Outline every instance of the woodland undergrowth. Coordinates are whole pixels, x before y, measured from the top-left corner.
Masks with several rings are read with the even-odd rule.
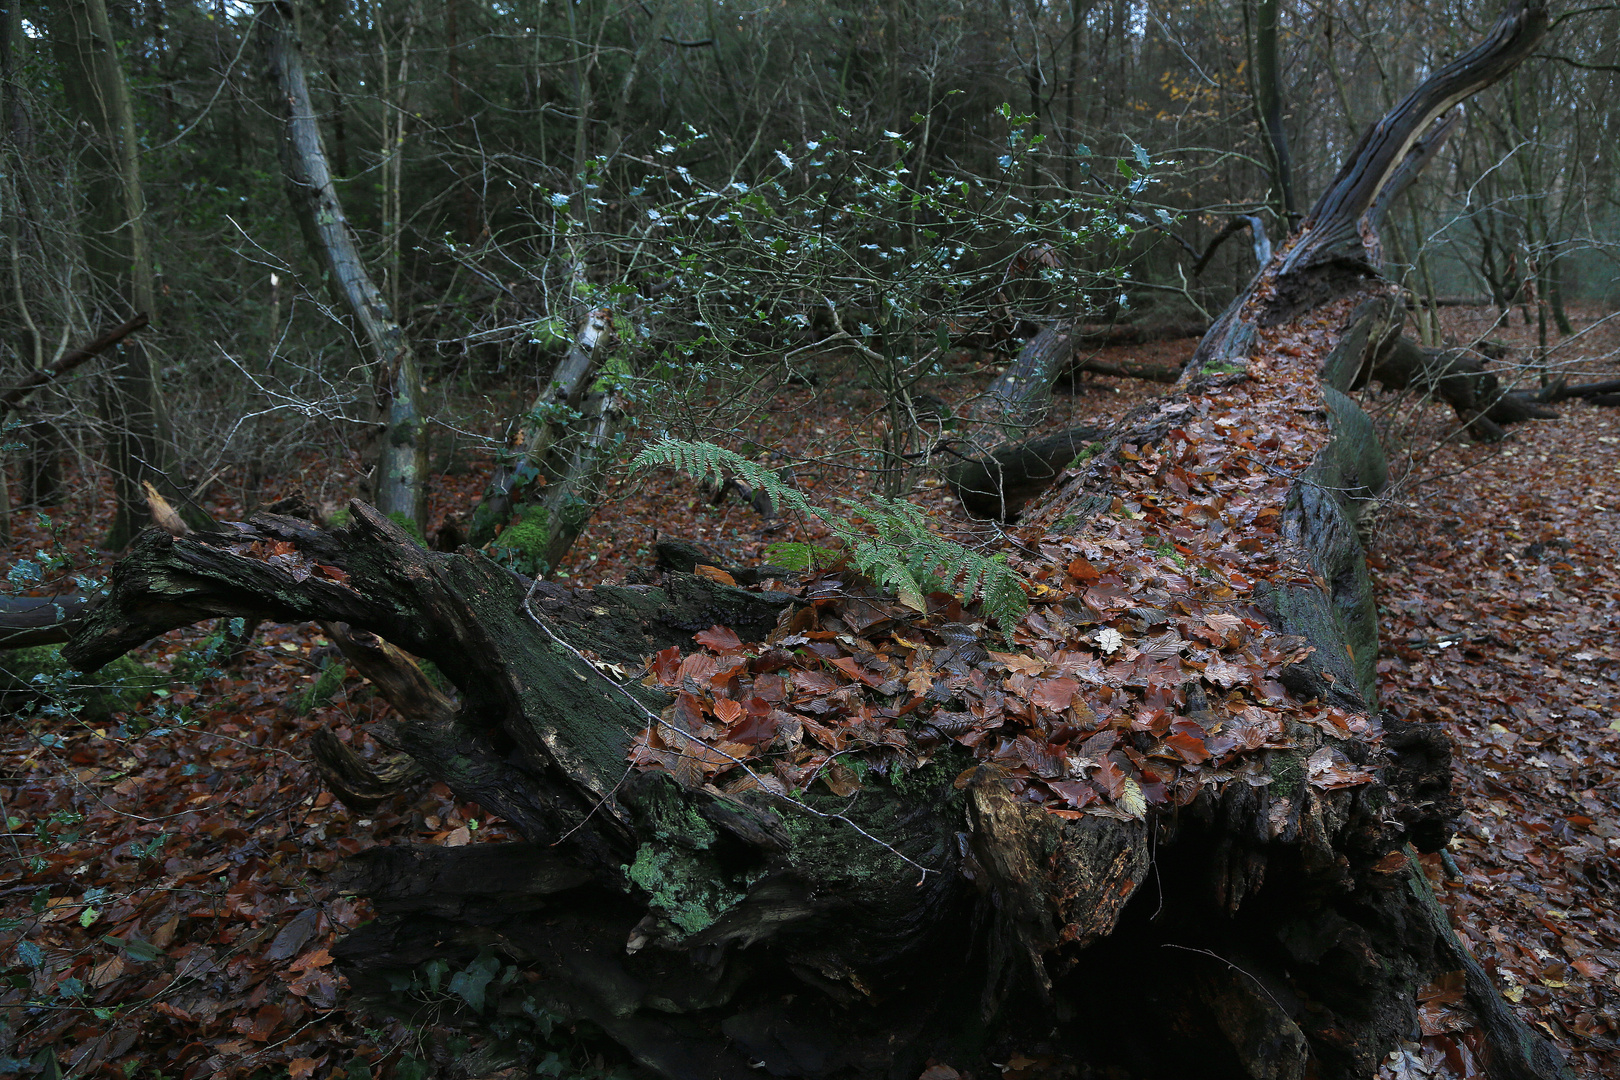
[[[478,1048],[436,1021],[477,983],[464,972],[417,988],[418,1014],[385,1020],[349,1008],[328,947],[369,915],[364,903],[336,894],[325,878],[341,857],[381,843],[469,844],[511,836],[502,823],[437,784],[397,796],[363,816],[334,803],[312,774],[308,737],[323,725],[367,755],[380,752],[365,728],[386,709],[313,626],[261,626],[235,658],[212,626],[166,635],[134,656],[166,679],[128,711],[76,716],[28,705],[0,731],[0,811],[6,823],[0,897],[0,1072],[45,1070],[48,1056],[75,1075],[414,1079],[459,1061],[476,1068]],[[1386,413],[1425,453],[1375,521],[1384,706],[1392,715],[1450,723],[1458,744],[1458,779],[1466,809],[1456,843],[1424,865],[1476,953],[1503,978],[1515,1007],[1559,1042],[1583,1076],[1620,1072],[1620,919],[1608,895],[1620,882],[1620,606],[1620,495],[1620,411],[1568,402],[1560,420],[1519,427],[1504,445],[1480,447],[1444,440],[1452,419],[1433,408]],[[718,504],[694,482],[621,477],[563,573],[588,585],[648,564],[658,534],[710,544],[731,564],[758,563],[771,543],[826,541],[826,531],[762,517],[734,498]],[[870,393],[824,382],[783,388],[745,439],[799,461],[799,486],[822,505],[871,493],[876,480],[830,450],[867,439],[879,413]],[[19,514],[12,558],[57,544],[79,574],[104,575],[109,558],[90,547],[111,506],[106,489],[83,476],[70,503],[37,517]],[[1060,399],[1051,426],[1115,418],[1160,388],[1096,377]],[[991,552],[1005,541],[994,526],[962,523],[940,481],[925,476],[910,497],[941,533]],[[435,524],[472,506],[489,463],[474,457],[434,479]],[[595,1056],[586,1032],[557,1029],[549,1034],[555,1075],[605,1076],[620,1066]],[[1180,362],[1188,342],[1117,350],[1123,359]],[[1440,986],[1424,1015],[1436,1030],[1461,1021]],[[988,381],[989,371],[963,369],[943,397],[965,397]],[[267,482],[260,503],[303,490],[308,478],[292,474]],[[209,510],[224,519],[241,514],[224,483]],[[1447,312],[1464,334],[1475,312]],[[1594,377],[1613,377],[1610,361],[1591,366]]]

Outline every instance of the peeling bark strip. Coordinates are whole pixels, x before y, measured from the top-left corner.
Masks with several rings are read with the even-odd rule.
[[[311,257],[322,267],[333,295],[354,320],[358,341],[372,375],[376,411],[381,427],[373,485],[375,502],[387,515],[399,515],[422,532],[427,522],[423,487],[427,465],[420,371],[410,342],[365,267],[335,189],[322,134],[307,83],[302,52],[293,24],[293,10],[286,0],[257,4],[267,62],[285,126],[280,148],[286,189]]]
[[[1400,328],[1398,297],[1373,271],[1376,182],[1351,214],[1350,244],[1319,245],[1336,227],[1295,237],[1223,318],[1172,395],[1129,416],[1105,448],[1034,508],[1023,561],[1036,605],[1004,645],[942,593],[927,615],[906,611],[853,580],[819,579],[804,603],[671,572],[658,585],[574,591],[520,577],[484,558],[428,553],[362,503],[339,531],[269,514],[210,534],[145,533],[64,657],[89,669],[172,627],[219,615],[341,621],[434,663],[459,689],[453,709],[404,698],[397,741],[430,775],[516,824],[527,844],[371,852],[345,871],[380,914],[336,951],[355,990],[372,995],[432,959],[465,966],[488,949],[532,975],[491,991],[504,1017],[531,1005],[593,1024],[649,1070],[683,1080],[770,1076],[849,1080],[917,1076],[930,1059],[984,1075],[1014,1052],[1041,1052],[1086,1075],[1348,1080],[1372,1076],[1389,1050],[1421,1029],[1416,995],[1441,981],[1465,983],[1485,1067],[1496,1080],[1569,1075],[1553,1049],[1517,1019],[1450,930],[1412,854],[1444,845],[1452,817],[1449,740],[1441,726],[1380,721],[1375,712],[1376,619],[1355,523],[1356,507],[1383,484],[1381,454],[1367,419],[1341,391]],[[1545,18],[1519,9],[1470,62],[1502,74],[1499,52],[1529,49],[1516,30]],[[1449,67],[1412,97],[1444,99],[1467,74]],[[1413,141],[1387,118],[1379,137],[1402,149]],[[1429,123],[1410,98],[1390,115]]]

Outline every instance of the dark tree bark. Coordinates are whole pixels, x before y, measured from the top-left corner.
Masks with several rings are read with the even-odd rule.
[[[1254,7],[1254,107],[1269,153],[1276,203],[1283,220],[1291,226],[1298,216],[1294,192],[1292,159],[1283,122],[1283,111],[1279,71],[1278,0],[1257,0]],[[1264,236],[1263,230],[1256,229],[1257,239]],[[1246,6],[1245,17],[1247,23],[1249,12]]]
[[[50,364],[25,375],[13,386],[0,392],[0,417],[18,407],[30,394],[119,343],[130,334],[147,326],[150,321],[145,313],[140,313],[108,331],[83,347],[69,350]]]
[[[1376,614],[1354,519],[1383,481],[1383,458],[1366,416],[1341,392],[1400,328],[1399,295],[1375,271],[1378,198],[1434,116],[1522,60],[1542,33],[1544,10],[1517,7],[1482,46],[1439,71],[1374,130],[1293,239],[1213,328],[1175,392],[1127,417],[1104,449],[1028,512],[1049,546],[1084,542],[1099,565],[1047,564],[1047,575],[1108,572],[1107,540],[1120,522],[1157,521],[1156,494],[1203,480],[1171,467],[1205,430],[1240,429],[1242,459],[1265,446],[1274,492],[1246,512],[1275,522],[1262,540],[1277,568],[1229,601],[1290,647],[1271,673],[1285,738],[1256,748],[1244,775],[1193,776],[1176,804],[1058,815],[1017,796],[1005,770],[944,738],[921,768],[870,770],[861,795],[781,794],[764,785],[735,794],[624,765],[631,740],[651,723],[691,755],[706,752],[660,712],[669,699],[639,680],[640,658],[720,622],[748,641],[767,636],[796,602],[670,571],[655,585],[575,591],[523,578],[482,557],[424,551],[384,516],[356,503],[350,524],[333,532],[270,514],[208,534],[144,533],[65,656],[88,670],[172,627],[216,616],[339,621],[434,663],[458,688],[456,705],[402,709],[395,740],[427,773],[517,826],[525,844],[371,850],[347,864],[346,887],[372,897],[380,917],[342,942],[338,958],[357,992],[378,998],[429,960],[465,965],[486,951],[528,973],[499,994],[504,1016],[537,1006],[594,1025],[642,1065],[671,1078],[915,1078],[930,1058],[983,1075],[1013,1052],[1051,1055],[1094,1077],[1368,1078],[1391,1048],[1417,1031],[1417,990],[1461,971],[1487,1071],[1493,1078],[1567,1077],[1557,1052],[1520,1022],[1453,933],[1410,852],[1443,847],[1455,812],[1444,728],[1376,719]],[[1228,714],[1208,668],[1176,691],[1175,709],[1217,731]],[[1088,593],[1040,612],[1045,627],[1078,621],[1065,646],[1082,651],[1102,620]],[[940,647],[966,679],[1000,642],[967,640]],[[1165,612],[1137,605],[1109,617],[1117,625],[1151,629]],[[1169,534],[1194,546],[1200,533],[1249,527],[1238,515]],[[1358,728],[1302,722],[1329,705],[1365,719]],[[1321,781],[1316,762],[1354,762],[1354,782]],[[921,616],[912,633],[945,637]],[[1113,689],[1087,684],[1099,708]]]
[[[39,645],[66,643],[72,639],[91,604],[77,593],[51,597],[0,597],[0,649],[24,648]]]
[[[1610,379],[1587,384],[1568,384],[1561,379],[1547,386],[1537,397],[1539,401],[1554,402],[1572,399],[1583,399],[1592,404],[1609,406],[1620,405],[1620,379]]]
[[[1076,458],[1108,436],[1108,429],[1083,425],[1025,442],[1004,444],[982,458],[968,459],[949,468],[946,473],[947,482],[967,513],[974,517],[1010,521],[1016,519],[1026,505],[1054,484]]]
[[[1085,371],[1173,384],[1180,376],[1180,369],[1134,364],[1108,364],[1077,356],[1083,344],[1126,344],[1149,339],[1151,331],[1135,326],[1099,327],[1062,322],[1046,326],[1027,342],[1016,359],[969,408],[969,421],[976,426],[971,449],[978,456],[966,457],[946,469],[946,480],[968,514],[975,517],[1012,521],[1027,503],[1055,483],[1069,462],[1104,434],[1103,429],[1083,424],[1042,438],[1020,440],[1048,408],[1056,381],[1064,374]],[[1168,326],[1169,336],[1189,336],[1203,327]]]
[[[140,168],[140,143],[132,101],[104,0],[62,0],[53,6],[51,33],[68,105],[85,133],[79,156],[87,197],[85,254],[97,292],[94,305],[119,320],[148,316],[157,310],[151,251],[146,232],[146,206]],[[146,520],[143,483],[153,483],[197,524],[207,516],[190,504],[185,485],[174,480],[166,410],[159,379],[141,339],[123,340],[104,390],[102,408],[111,431],[110,453],[116,501],[115,512],[104,545],[121,550]]]
[[[1400,336],[1375,355],[1367,374],[1388,389],[1403,390],[1412,389],[1445,402],[1454,409],[1466,432],[1478,442],[1495,442],[1505,436],[1504,426],[1532,419],[1557,419],[1558,413],[1526,395],[1504,391],[1496,375],[1486,370],[1484,355],[1468,349],[1432,349],[1420,347],[1408,337]]]

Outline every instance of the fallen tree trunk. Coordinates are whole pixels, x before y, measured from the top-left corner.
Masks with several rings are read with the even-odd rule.
[[[1129,362],[1113,363],[1087,358],[1071,366],[1070,373],[1086,372],[1120,378],[1125,378],[1169,384],[1177,382],[1183,373],[1181,369],[1158,365],[1138,364]]]
[[[1403,335],[1378,352],[1369,368],[1370,377],[1391,390],[1413,389],[1450,404],[1469,435],[1478,442],[1495,442],[1505,436],[1504,426],[1533,419],[1556,419],[1559,414],[1527,395],[1504,391],[1497,376],[1486,369],[1484,356],[1468,349],[1433,349],[1421,347]]]
[[[1079,356],[1081,346],[1113,335],[1121,342],[1138,340],[1139,327],[1093,327],[1057,322],[1044,328],[1027,342],[1017,358],[968,409],[968,419],[979,428],[972,445],[978,456],[965,458],[947,469],[944,477],[969,516],[1013,521],[1025,505],[1053,484],[1074,457],[1105,434],[1103,429],[1083,424],[1051,435],[1025,441],[1021,438],[1049,406],[1055,382],[1064,375],[1084,371],[1174,384],[1181,376],[1180,369],[1125,363],[1107,363]],[[1174,327],[1190,336],[1204,328]]]
[[[1052,485],[1075,460],[1107,436],[1107,428],[1082,425],[1026,442],[1002,444],[984,457],[964,460],[946,469],[946,481],[970,516],[1011,522],[1021,513],[1025,506]]]
[[[1620,379],[1610,379],[1587,384],[1568,384],[1561,380],[1551,385],[1542,393],[1537,396],[1537,400],[1548,403],[1571,399],[1583,399],[1593,404],[1609,406],[1620,405]]]
[[[1171,383],[1180,378],[1181,370],[1130,362],[1112,363],[1078,355],[1085,346],[1133,344],[1169,338],[1201,336],[1208,328],[1206,323],[1171,323],[1150,327],[1132,325],[1094,326],[1057,322],[1044,327],[1026,342],[1018,356],[969,407],[969,418],[999,430],[1005,437],[1016,438],[1045,410],[1051,400],[1054,384],[1063,375],[1087,371],[1119,377]]]
[[[77,593],[52,597],[0,597],[0,650],[63,643],[71,640],[89,606],[88,601]]]
[[[379,917],[342,942],[338,958],[356,991],[383,1000],[431,963],[459,968],[480,990],[436,1007],[492,1017],[517,1047],[525,1016],[588,1021],[642,1065],[666,1077],[912,1077],[932,1062],[982,1074],[1017,1053],[1096,1076],[1370,1077],[1391,1048],[1421,1032],[1417,995],[1441,982],[1463,984],[1469,1012],[1449,1016],[1496,1079],[1567,1076],[1555,1051],[1520,1022],[1447,926],[1412,852],[1440,850],[1450,835],[1449,742],[1442,726],[1380,721],[1376,709],[1376,615],[1356,527],[1357,510],[1383,483],[1382,456],[1367,419],[1342,391],[1399,329],[1399,295],[1376,274],[1373,206],[1433,117],[1527,55],[1546,24],[1540,6],[1515,9],[1484,44],[1439,71],[1371,133],[1301,229],[1206,338],[1175,393],[1138,411],[1031,513],[1012,563],[1028,577],[1035,609],[994,636],[981,616],[944,592],[918,612],[844,574],[813,579],[800,600],[669,572],[661,584],[576,591],[527,580],[481,557],[428,552],[363,504],[334,532],[271,514],[209,534],[144,533],[65,656],[89,669],[174,626],[223,615],[339,621],[433,662],[458,688],[457,707],[402,715],[397,740],[425,771],[521,830],[525,844],[372,849],[348,862],[346,885],[373,898]]]

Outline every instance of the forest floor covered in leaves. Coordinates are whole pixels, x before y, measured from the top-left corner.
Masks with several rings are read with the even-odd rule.
[[[152,672],[78,712],[7,698],[15,718],[0,730],[0,920],[0,1073],[44,1071],[48,1055],[77,1075],[350,1077],[414,1079],[459,1058],[463,1076],[481,1075],[477,1052],[436,1022],[481,985],[418,986],[415,1010],[395,1018],[365,1015],[345,1004],[328,947],[369,915],[364,904],[335,893],[325,877],[343,856],[380,843],[470,844],[507,835],[501,823],[437,785],[400,795],[362,816],[323,793],[310,765],[309,735],[324,726],[368,755],[378,750],[365,729],[385,708],[314,627],[262,626],[234,657],[216,626],[168,635],[134,656]],[[1609,896],[1620,876],[1620,568],[1620,410],[1566,401],[1561,419],[1519,426],[1504,444],[1480,447],[1448,439],[1455,422],[1442,410],[1374,396],[1368,399],[1386,432],[1410,448],[1375,525],[1385,711],[1394,717],[1447,722],[1457,742],[1457,784],[1464,808],[1456,843],[1424,865],[1477,956],[1500,978],[1520,1014],[1555,1038],[1584,1077],[1620,1074],[1620,919]],[[807,537],[733,499],[717,504],[689,482],[661,476],[618,484],[564,571],[581,585],[614,579],[651,562],[655,535],[674,535],[712,545],[729,563],[753,563],[770,541]],[[799,483],[821,502],[871,491],[874,479],[828,452],[869,438],[876,419],[874,396],[828,374],[815,386],[787,387],[766,404],[749,439],[828,464],[798,469]],[[42,578],[105,574],[109,561],[84,523],[108,521],[106,488],[85,480],[69,503],[18,526],[9,566],[56,548],[64,562],[41,567]],[[1089,377],[1058,399],[1053,424],[1105,421],[1163,390],[1155,384]],[[964,524],[938,477],[925,477],[911,495],[945,531],[989,547],[1001,542],[994,526]],[[489,460],[473,455],[437,479],[435,514],[465,512],[476,499]],[[555,1075],[603,1076],[615,1068],[560,1025],[553,1035]],[[1589,378],[1613,378],[1620,333],[1600,325],[1569,348]],[[955,404],[985,386],[990,370],[967,363],[933,391]],[[311,488],[332,465],[316,460],[258,493],[261,502]],[[1134,362],[1180,363],[1191,341],[1110,350]],[[1436,1031],[1467,1023],[1437,986],[1425,1017]],[[1449,329],[1460,336],[1482,329],[1487,312],[1448,310]],[[1467,1075],[1467,1061],[1410,1063],[1407,1075]],[[242,513],[225,485],[209,509],[223,519]],[[40,672],[65,701],[84,697],[49,670]],[[1530,332],[1517,325],[1491,333],[1527,347]]]
[[[1448,858],[1426,857],[1425,867],[1466,941],[1525,1019],[1554,1038],[1585,1077],[1620,1076],[1620,914],[1615,907],[1620,875],[1620,565],[1620,410],[1565,400],[1559,419],[1518,426],[1504,444],[1485,446],[1436,441],[1449,419],[1436,409],[1406,421],[1420,458],[1383,510],[1371,556],[1381,614],[1381,704],[1389,717],[1447,723],[1454,737],[1456,787],[1464,809]],[[1572,382],[1614,378],[1617,334],[1603,325],[1588,333]],[[1522,328],[1497,335],[1527,344],[1531,333]],[[1479,322],[1477,315],[1455,326],[1460,334]]]

